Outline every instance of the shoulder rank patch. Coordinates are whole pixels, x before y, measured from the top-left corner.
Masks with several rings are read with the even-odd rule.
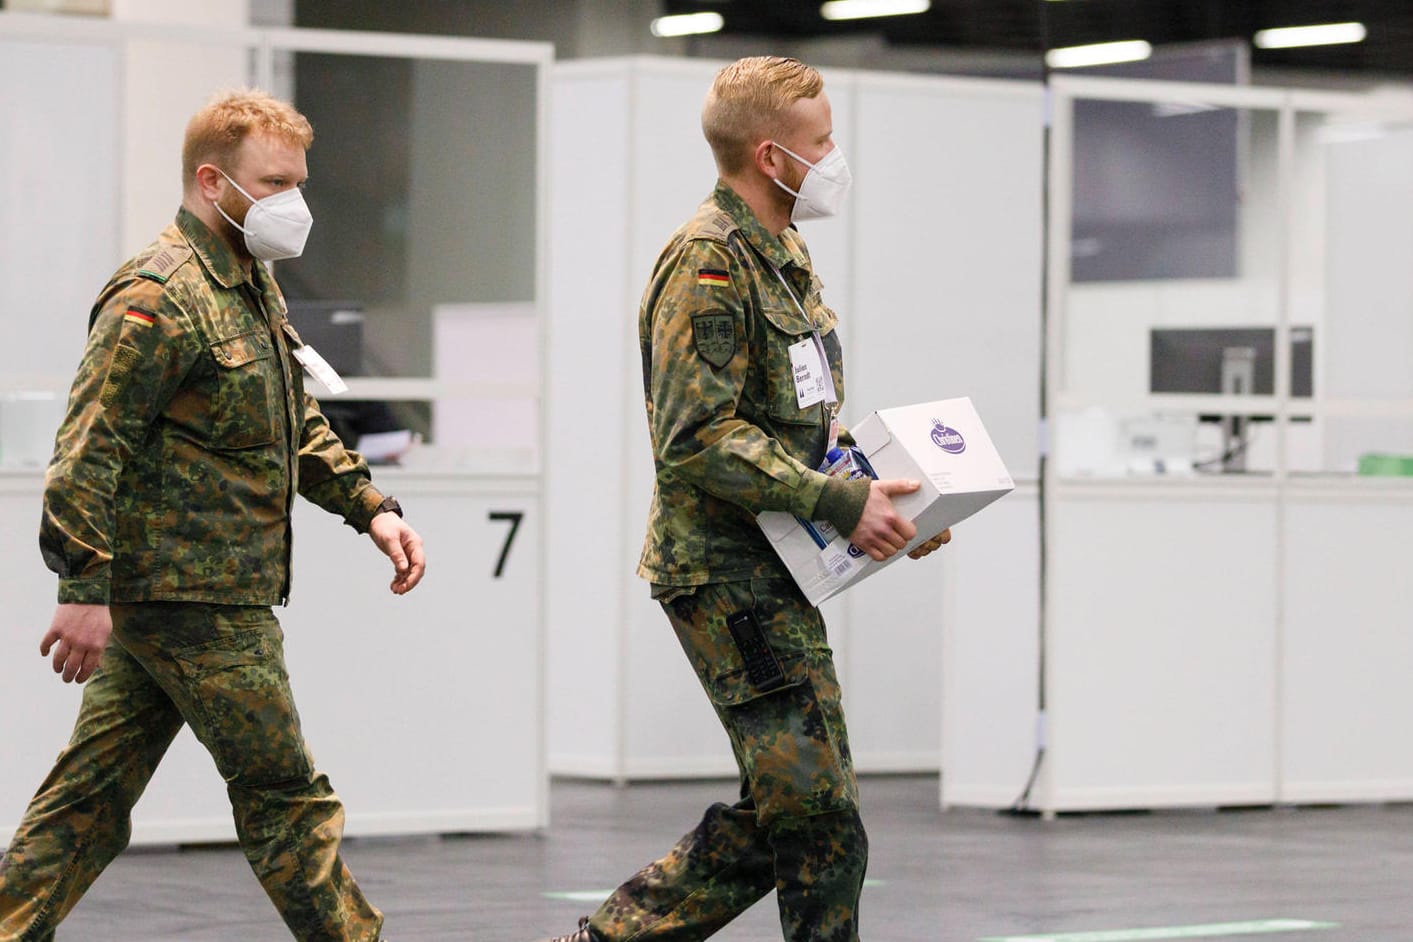
[[[193,255],[189,246],[165,245],[138,269],[138,274],[158,282],[165,284],[171,275]]]
[[[135,308],[129,308],[125,313],[123,319],[125,323],[131,323],[143,327],[148,328],[152,327],[155,322],[155,317],[151,314]]]
[[[699,355],[715,369],[721,368],[731,360],[736,350],[736,339],[733,318],[728,312],[693,315],[692,320],[694,345]]]
[[[722,287],[729,286],[730,282],[729,274],[726,270],[702,268],[698,272],[698,285],[703,286]]]

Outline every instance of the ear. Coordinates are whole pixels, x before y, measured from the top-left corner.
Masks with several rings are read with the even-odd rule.
[[[214,165],[207,163],[199,166],[195,172],[195,179],[197,188],[203,198],[210,202],[215,202],[221,195],[225,179],[220,172]]]
[[[776,178],[780,175],[781,169],[778,163],[783,153],[768,139],[758,143],[753,152],[753,160],[758,171],[767,177]]]

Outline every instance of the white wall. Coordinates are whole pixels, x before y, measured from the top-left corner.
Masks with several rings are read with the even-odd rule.
[[[120,207],[119,136],[122,97],[116,79],[120,53],[110,46],[99,43],[28,41],[0,38],[0,88],[45,90],[46,94],[6,94],[0,97],[0,283],[0,328],[9,340],[0,347],[0,393],[31,388],[63,393],[81,354],[92,300],[120,259],[117,245]]]

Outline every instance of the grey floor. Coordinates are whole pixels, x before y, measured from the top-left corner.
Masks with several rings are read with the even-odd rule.
[[[938,812],[935,776],[866,777],[860,786],[871,843],[870,882],[863,899],[863,936],[872,940],[973,940],[1010,936],[1186,927],[1186,935],[1122,933],[1089,936],[1084,942],[1145,938],[1238,938],[1192,927],[1291,919],[1336,925],[1239,938],[1291,942],[1390,942],[1413,939],[1413,805],[1068,816],[1048,822],[975,811]],[[388,915],[387,932],[391,941],[472,939],[481,942],[524,942],[568,930],[594,905],[552,894],[603,892],[666,849],[712,800],[733,798],[731,782],[644,784],[621,788],[584,782],[556,782],[552,790],[552,827],[538,835],[355,840],[346,843],[346,858],[371,898]],[[106,872],[60,930],[59,940],[223,942],[288,939],[236,848],[129,850]],[[773,899],[765,899],[715,938],[726,940],[780,939]]]

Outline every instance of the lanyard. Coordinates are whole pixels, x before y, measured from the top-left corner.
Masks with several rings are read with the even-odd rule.
[[[837,392],[833,378],[833,373],[818,327],[779,269],[767,259],[763,259],[774,273],[811,328],[812,340],[825,383],[824,413],[827,423],[827,452],[836,449],[838,441],[838,414],[839,406]]]

